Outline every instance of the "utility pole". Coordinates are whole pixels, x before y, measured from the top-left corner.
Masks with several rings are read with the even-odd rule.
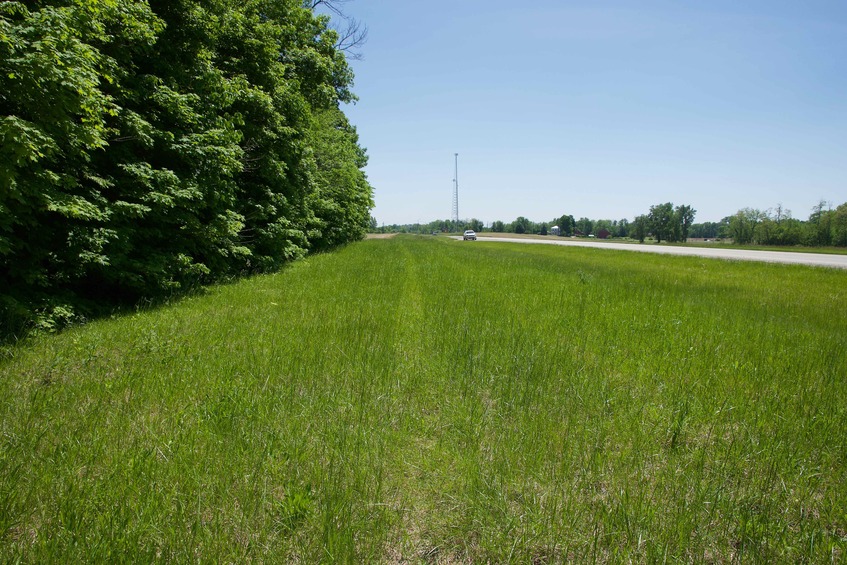
[[[452,221],[458,228],[459,218],[458,191],[458,153],[453,154],[455,158],[454,181],[454,187],[452,205]]]

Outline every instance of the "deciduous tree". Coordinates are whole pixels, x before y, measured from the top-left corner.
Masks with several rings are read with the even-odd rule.
[[[58,306],[64,313],[115,298],[111,304],[161,296],[197,284],[244,273],[270,270],[305,253],[360,238],[368,227],[372,193],[363,170],[367,158],[340,105],[352,101],[352,75],[342,46],[346,40],[328,26],[330,20],[299,0],[111,0],[107,3],[58,0],[47,2],[0,2],[0,290],[5,320],[22,319],[40,310],[47,320]]]
[[[678,238],[675,240],[685,242],[689,236],[689,232],[693,222],[696,212],[690,205],[680,205],[675,208],[674,215],[675,222],[678,227]]]
[[[669,202],[663,204],[651,205],[648,217],[651,230],[658,243],[671,237],[673,232],[674,218],[673,204]]]

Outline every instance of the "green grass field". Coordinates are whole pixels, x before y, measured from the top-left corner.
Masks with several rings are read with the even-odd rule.
[[[282,272],[215,288],[170,306],[101,321],[3,350],[0,372],[0,554],[3,562],[66,562],[117,561],[443,563],[486,562],[841,562],[847,551],[847,272],[798,266],[732,262],[593,249],[457,242],[429,236],[367,241],[296,263]]]

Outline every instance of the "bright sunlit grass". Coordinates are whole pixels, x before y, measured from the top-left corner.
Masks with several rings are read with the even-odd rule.
[[[847,541],[847,272],[798,266],[731,262],[594,249],[476,243],[410,237],[365,242],[297,263],[279,274],[245,280],[163,308],[94,323],[8,350],[0,365],[0,553],[5,561],[48,562],[133,561],[418,562],[701,561],[818,562],[844,559]]]

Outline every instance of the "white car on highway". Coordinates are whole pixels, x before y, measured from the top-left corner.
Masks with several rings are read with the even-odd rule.
[[[474,240],[474,242],[477,238],[476,233],[472,230],[465,230],[463,236],[463,240]]]

